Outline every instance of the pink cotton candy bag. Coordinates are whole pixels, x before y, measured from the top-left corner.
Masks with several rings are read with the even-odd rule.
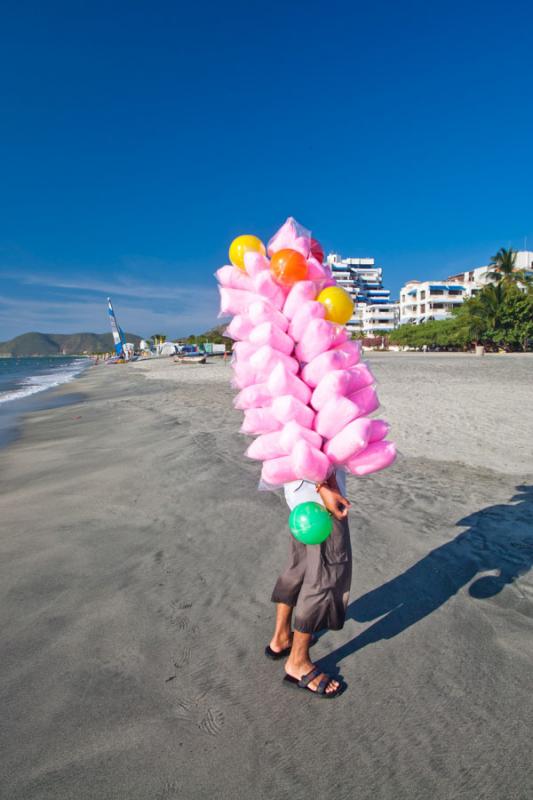
[[[369,417],[379,408],[374,378],[367,364],[361,361],[361,343],[350,340],[349,331],[322,300],[321,292],[327,287],[337,285],[328,264],[321,264],[311,252],[311,233],[290,217],[270,241],[265,256],[257,239],[255,249],[246,251],[238,265],[225,265],[216,272],[220,293],[220,314],[233,316],[224,333],[233,340],[232,383],[238,391],[234,401],[235,408],[243,411],[242,433],[255,437],[248,445],[246,456],[263,462],[261,474],[264,485],[273,488],[295,480],[322,481],[336,468],[342,467],[354,475],[363,476],[383,469],[392,464],[397,456],[394,444],[386,440],[389,430],[387,422]],[[279,282],[286,279],[282,273],[271,269],[271,257],[281,250],[294,250],[299,254],[298,279],[290,285]]]

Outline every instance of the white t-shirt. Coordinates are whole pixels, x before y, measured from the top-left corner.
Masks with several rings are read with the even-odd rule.
[[[286,501],[291,511],[296,506],[306,502],[316,502],[324,505],[319,493],[316,491],[315,484],[311,482],[302,480],[297,480],[284,485],[284,492]],[[346,474],[344,469],[338,468],[335,473],[340,492],[345,498],[346,494]]]

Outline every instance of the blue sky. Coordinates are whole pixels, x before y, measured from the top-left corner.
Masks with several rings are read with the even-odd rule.
[[[107,330],[105,296],[111,294],[122,327],[145,336],[158,331],[171,336],[204,330],[216,320],[217,297],[212,272],[224,262],[231,238],[246,231],[268,239],[289,214],[295,216],[329,248],[347,255],[373,255],[384,268],[386,283],[396,293],[406,278],[439,278],[462,268],[484,264],[500,246],[533,247],[532,201],[533,75],[531,51],[532,5],[526,2],[315,2],[164,2],[156,0],[34,2],[4,2],[0,30],[0,143],[2,170],[0,190],[0,340],[28,330],[63,332]]]

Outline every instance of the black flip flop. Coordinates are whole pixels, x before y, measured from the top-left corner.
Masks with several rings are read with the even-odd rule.
[[[265,656],[272,660],[280,660],[289,656],[292,647],[288,647],[279,652],[273,651],[269,644],[265,648]],[[310,643],[310,647],[314,645],[318,640],[317,636],[312,636]]]
[[[288,656],[291,651],[291,647],[288,647],[279,652],[273,651],[269,644],[265,648],[265,656],[272,660],[280,660]]]
[[[289,687],[306,690],[321,698],[326,698],[330,699],[335,697],[342,693],[344,686],[341,682],[337,689],[332,692],[326,693],[326,688],[332,679],[326,675],[319,683],[317,689],[311,689],[308,684],[322,673],[318,667],[313,667],[313,669],[299,680],[287,674],[283,680],[284,684]]]

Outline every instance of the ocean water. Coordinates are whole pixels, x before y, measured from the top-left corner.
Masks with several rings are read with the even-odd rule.
[[[71,381],[93,363],[89,358],[71,357],[44,357],[0,358],[0,413],[4,410],[13,411],[15,406],[27,397]]]

